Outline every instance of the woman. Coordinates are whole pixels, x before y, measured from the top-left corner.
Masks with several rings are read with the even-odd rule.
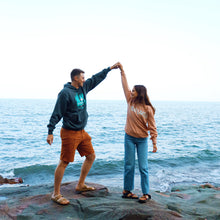
[[[124,183],[123,198],[138,199],[138,196],[131,192],[134,188],[134,182],[135,160],[135,148],[137,149],[137,153],[138,159],[139,169],[141,176],[141,186],[143,194],[139,199],[139,202],[144,203],[152,197],[149,194],[149,186],[148,163],[148,142],[147,144],[148,136],[148,131],[150,131],[151,139],[153,143],[153,152],[157,152],[157,131],[155,121],[154,119],[155,109],[152,105],[147,94],[146,88],[142,85],[137,85],[130,91],[127,81],[123,67],[119,62],[118,66],[121,70],[121,74],[122,84],[127,103],[127,117],[125,129],[125,139],[124,144],[125,148]]]

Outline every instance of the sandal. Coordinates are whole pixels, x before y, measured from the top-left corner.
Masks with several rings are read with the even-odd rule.
[[[90,191],[94,191],[96,189],[94,187],[85,185],[80,189],[75,188],[77,189],[74,190],[78,193]]]
[[[139,202],[141,203],[145,203],[149,200],[151,199],[151,195],[147,194],[143,194],[143,196],[139,198]]]
[[[123,192],[122,198],[133,199],[138,199],[138,196],[137,195],[132,193],[132,192],[125,190]]]
[[[54,194],[52,194],[51,199],[53,201],[61,205],[66,205],[70,203],[70,201],[63,197],[61,194],[54,196]]]

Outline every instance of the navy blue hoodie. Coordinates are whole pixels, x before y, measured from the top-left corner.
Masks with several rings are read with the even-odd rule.
[[[107,73],[111,70],[110,67],[94,75],[90,78],[85,81],[82,87],[76,88],[72,86],[70,82],[64,85],[64,88],[60,92],[57,99],[52,115],[47,126],[48,128],[48,134],[53,134],[53,130],[54,130],[57,123],[63,118],[63,123],[62,127],[66,129],[73,130],[80,130],[84,129],[87,123],[88,117],[87,109],[86,94],[94,88],[107,77]]]

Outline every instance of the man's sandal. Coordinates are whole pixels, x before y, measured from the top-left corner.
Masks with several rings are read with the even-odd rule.
[[[52,194],[51,199],[53,201],[61,205],[67,205],[71,202],[70,201],[63,197],[61,194],[54,196],[54,194]]]
[[[85,185],[81,188],[80,189],[78,188],[75,189],[76,192],[79,193],[90,191],[92,191],[96,190],[95,187],[89,186],[88,186],[84,184]]]
[[[132,193],[132,192],[124,190],[123,193],[122,198],[131,199],[138,199],[138,196],[137,195]]]
[[[139,202],[141,203],[145,203],[149,200],[151,199],[151,195],[147,194],[143,194],[143,196],[139,198]]]

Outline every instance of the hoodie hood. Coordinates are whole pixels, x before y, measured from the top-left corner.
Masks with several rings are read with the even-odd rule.
[[[64,84],[64,88],[70,88],[68,89],[78,90],[78,89],[71,85],[71,82],[67,82],[69,83]]]

